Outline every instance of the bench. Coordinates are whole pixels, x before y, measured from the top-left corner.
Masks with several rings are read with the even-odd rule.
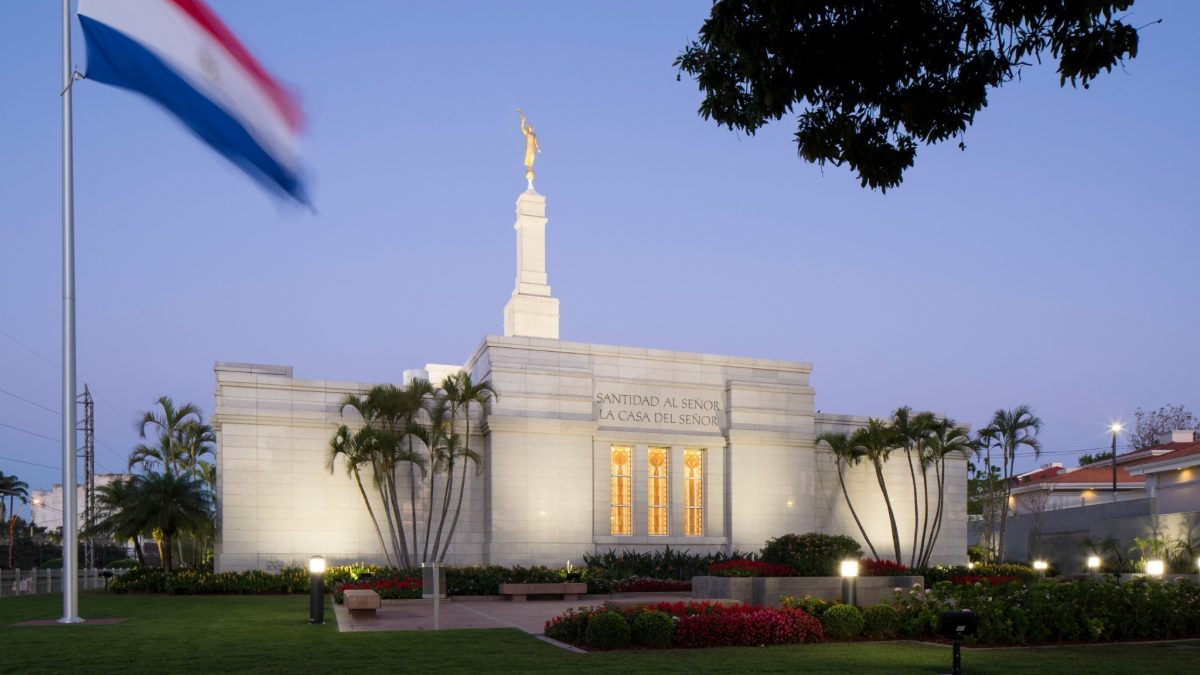
[[[578,582],[562,582],[560,583],[502,583],[499,587],[499,594],[503,596],[510,596],[513,601],[525,601],[529,595],[562,595],[564,600],[578,600],[580,594],[586,594],[587,590],[586,583]]]
[[[346,607],[350,612],[367,611],[374,612],[381,608],[381,599],[376,591],[365,589],[348,589],[343,592]]]

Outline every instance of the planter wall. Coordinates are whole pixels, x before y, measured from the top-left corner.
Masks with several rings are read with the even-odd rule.
[[[786,594],[800,599],[806,595],[827,600],[842,600],[842,577],[776,577],[734,578],[703,576],[693,578],[692,599],[729,599],[755,605],[777,607],[781,606],[780,598]],[[890,577],[857,577],[857,600],[860,608],[892,600],[896,588],[907,590],[914,584],[925,584],[922,576],[894,576]]]

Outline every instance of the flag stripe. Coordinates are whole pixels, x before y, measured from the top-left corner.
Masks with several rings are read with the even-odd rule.
[[[169,0],[174,4],[227,50],[233,58],[237,60],[267,93],[272,103],[284,118],[292,130],[300,130],[303,125],[303,116],[300,108],[289,93],[284,90],[261,66],[217,16],[204,4],[195,0]]]
[[[155,53],[123,33],[87,16],[79,15],[87,43],[89,79],[136,91],[151,98],[175,115],[198,136],[231,161],[264,184],[280,189],[301,201],[307,201],[297,171],[279,162],[250,131],[245,124],[198,89]]]

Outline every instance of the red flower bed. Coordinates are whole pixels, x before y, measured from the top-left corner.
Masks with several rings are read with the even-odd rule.
[[[722,646],[753,646],[818,642],[823,639],[823,629],[820,621],[797,609],[780,609],[735,605],[725,607],[721,610],[692,614],[679,618],[673,640],[679,646],[696,648]]]
[[[1011,576],[997,575],[990,576],[980,575],[963,575],[950,578],[950,582],[955,585],[973,585],[977,583],[993,586],[998,586],[1018,582],[1017,578]]]
[[[385,578],[358,582],[349,582],[338,585],[335,592],[335,601],[341,602],[344,595],[344,590],[357,589],[364,589],[377,591],[382,599],[408,599],[420,597],[422,586],[422,580],[411,578],[398,579],[394,578]]]
[[[622,582],[614,589],[616,592],[633,593],[656,592],[671,592],[692,591],[692,581],[667,580],[643,578],[634,578]]]
[[[901,576],[908,573],[908,569],[905,565],[888,560],[880,560],[865,558],[860,561],[860,575],[865,576]]]
[[[710,564],[708,568],[709,573],[715,576],[730,577],[777,577],[796,576],[795,570],[789,566],[785,565],[746,560],[729,560]]]

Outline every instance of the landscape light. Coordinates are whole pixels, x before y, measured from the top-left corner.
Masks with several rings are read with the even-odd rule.
[[[856,588],[857,578],[859,571],[859,564],[858,560],[843,560],[840,565],[840,571],[842,579],[842,602],[848,605],[857,606],[857,601]]]
[[[968,561],[967,566],[968,570],[973,570],[976,564],[972,561]]]
[[[1048,563],[1044,560],[1035,560],[1033,563],[1033,567],[1038,573],[1040,577],[1044,577],[1048,568]]]
[[[1094,572],[1098,571],[1101,565],[1101,561],[1100,557],[1094,555],[1087,558],[1087,565],[1088,569]]]
[[[1160,577],[1164,574],[1165,568],[1164,561],[1160,559],[1153,560],[1148,560],[1146,564],[1146,570],[1148,575]]]
[[[309,559],[310,585],[310,611],[309,624],[324,624],[324,600],[323,577],[326,570],[326,560],[321,556],[314,556]]]

